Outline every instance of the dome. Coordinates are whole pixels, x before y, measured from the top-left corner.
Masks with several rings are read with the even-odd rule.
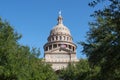
[[[63,25],[62,21],[63,19],[61,15],[59,15],[57,21],[58,19],[58,24],[51,30],[50,35],[63,34],[67,35],[71,35],[70,32],[70,31],[67,27]]]
[[[55,26],[51,31],[50,35],[61,34],[71,35],[69,29],[65,26],[63,24],[59,24]]]

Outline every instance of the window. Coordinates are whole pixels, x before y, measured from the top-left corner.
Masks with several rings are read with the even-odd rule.
[[[52,45],[50,45],[49,48],[50,51],[52,49]]]
[[[56,40],[58,40],[58,37],[56,35]]]
[[[71,46],[69,44],[69,49],[71,49]]]
[[[60,40],[62,40],[62,36],[60,36]]]
[[[53,44],[53,48],[56,48],[57,46],[57,44]]]
[[[48,51],[48,47],[47,48],[46,46],[45,51]]]
[[[73,52],[75,50],[73,46]]]
[[[58,44],[59,48],[61,45],[62,44]]]

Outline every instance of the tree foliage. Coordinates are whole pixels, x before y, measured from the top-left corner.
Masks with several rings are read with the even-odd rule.
[[[93,68],[91,68],[87,59],[81,59],[76,65],[76,80],[81,80],[79,79],[84,80],[95,80],[98,78],[96,76],[100,74],[98,74],[100,69],[100,68],[96,66]]]
[[[91,68],[90,66],[87,59],[79,59],[81,60],[77,63],[75,63],[69,64],[67,68],[62,70],[60,73],[60,78],[62,78],[64,80],[95,80],[98,78],[96,76],[100,74],[98,74],[100,69],[100,68],[96,66],[97,67]]]
[[[75,66],[73,64],[69,63],[67,68],[64,69],[60,71],[60,75],[59,73],[60,78],[62,78],[64,80],[74,80],[76,76],[75,77],[76,74],[75,73],[76,69],[75,71]]]
[[[93,15],[91,16],[95,18],[95,21],[91,22],[90,23],[90,29],[88,33],[87,34],[87,42],[83,42],[81,43],[83,46],[83,52],[88,56],[88,60],[89,60],[91,66],[93,67],[97,65],[98,67],[99,65],[101,69],[99,75],[101,76],[97,79],[100,80],[119,80],[120,78],[120,50],[119,52],[120,46],[120,0],[109,0],[109,5],[100,10],[95,11]],[[94,1],[90,3],[90,6],[94,6],[102,0],[94,0]],[[108,0],[103,0],[106,1]]]
[[[18,42],[18,41],[21,37],[21,35],[20,35],[16,32],[14,30],[10,24],[8,22],[2,21],[1,17],[0,19],[0,79],[3,80],[57,80],[57,76],[56,75],[50,66],[51,65],[46,64],[42,59],[39,59],[40,52],[39,49],[34,48],[30,49],[28,46],[20,45]]]

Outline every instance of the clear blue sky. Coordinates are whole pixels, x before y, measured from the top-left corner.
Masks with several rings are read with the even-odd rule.
[[[85,41],[86,32],[89,30],[88,22],[92,20],[90,17],[90,15],[95,9],[96,8],[91,8],[88,6],[88,2],[92,1],[90,0],[0,0],[0,15],[5,21],[5,19],[13,26],[14,26],[15,31],[16,31],[24,36],[22,38],[19,42],[24,45],[28,45],[27,46],[40,48],[41,53],[41,57],[43,57],[44,50],[43,49],[43,45],[47,42],[47,38],[49,35],[50,31],[57,23],[57,19],[59,10],[63,11],[62,12],[62,15],[64,19],[64,25],[68,27],[70,29],[73,39],[74,43],[78,46],[77,51],[77,57],[79,58],[83,58],[86,56],[82,54],[82,47],[76,43],[80,41]]]

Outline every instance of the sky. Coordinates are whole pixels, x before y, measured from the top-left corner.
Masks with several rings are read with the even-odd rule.
[[[86,39],[86,33],[89,29],[88,21],[89,23],[92,19],[90,16],[96,8],[92,8],[88,6],[88,3],[92,0],[0,0],[0,18],[1,16],[3,20],[6,20],[12,25],[16,32],[17,32],[20,34],[22,34],[22,38],[19,41],[20,44],[30,46],[31,49],[33,47],[40,48],[41,54],[40,58],[41,57],[43,57],[44,53],[43,45],[47,42],[47,39],[50,33],[50,31],[57,23],[58,13],[61,9],[63,20],[63,24],[68,27],[72,35],[74,43],[77,45],[77,58],[85,58],[86,56],[81,52],[82,50],[82,46],[78,44],[77,43],[81,41],[85,41]],[[99,5],[100,8],[103,5]]]

